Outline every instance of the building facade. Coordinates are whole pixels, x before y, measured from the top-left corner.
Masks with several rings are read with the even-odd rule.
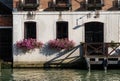
[[[14,0],[13,7],[13,57],[14,67],[17,67],[18,64],[26,64],[28,63],[28,66],[33,64],[42,63],[43,65],[49,62],[57,62],[59,61],[64,63],[68,63],[74,60],[78,57],[79,57],[83,54],[83,50],[81,47],[81,42],[84,43],[104,43],[113,41],[116,42],[120,42],[120,10],[119,12],[120,5],[120,1],[118,0],[109,0],[111,1],[105,0]],[[75,42],[75,47],[72,49],[65,51],[57,51],[49,48],[48,44],[50,40],[57,39],[63,39],[61,38],[66,38]],[[19,49],[16,45],[17,42],[29,38],[33,38],[44,43],[43,47],[40,49],[36,49],[30,52],[24,52]],[[68,60],[63,60],[66,59]],[[22,66],[25,67],[24,65]]]
[[[13,60],[12,57],[12,22],[13,24],[12,19],[12,1],[8,0],[0,0],[0,59],[1,59],[5,61],[12,61]]]

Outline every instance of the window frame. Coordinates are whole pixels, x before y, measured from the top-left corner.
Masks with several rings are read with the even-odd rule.
[[[67,21],[58,21],[56,22],[56,39],[64,39],[64,38],[67,38],[68,39],[69,38],[69,26],[68,25],[69,23]],[[61,24],[61,26],[59,26]],[[66,29],[64,27],[66,27]],[[61,27],[61,30],[60,30]],[[66,23],[64,24],[64,23]],[[59,25],[58,24],[59,24]]]
[[[104,5],[104,1],[102,0],[86,0],[86,4],[87,10],[101,10],[103,5]]]
[[[24,22],[24,39],[33,38],[33,39],[36,39],[37,38],[37,27],[36,27],[36,22],[33,22],[33,21]],[[29,35],[28,35],[28,31],[27,31],[28,30],[28,26],[30,25],[30,28],[29,29],[31,28],[32,31],[32,24],[34,25],[35,28],[35,31],[32,32],[36,32],[34,33],[35,35],[32,35],[31,37],[28,37]],[[31,25],[30,24],[31,24]],[[28,25],[28,26],[27,26]],[[29,30],[30,31],[30,30]],[[33,33],[32,33],[33,34]],[[33,36],[33,37],[32,37]]]

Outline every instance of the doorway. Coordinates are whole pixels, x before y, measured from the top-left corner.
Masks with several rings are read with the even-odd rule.
[[[89,43],[93,43],[104,42],[104,34],[103,23],[99,22],[88,22],[90,23],[86,23],[85,26],[85,42]]]
[[[87,47],[87,52],[90,54],[103,54],[103,49],[104,35],[104,26],[103,28],[104,24],[100,22],[88,22],[90,23],[86,23],[85,26],[85,44],[86,42],[88,46]]]
[[[12,53],[12,28],[1,28],[0,31],[0,59],[4,61],[11,62],[12,62],[13,58]]]

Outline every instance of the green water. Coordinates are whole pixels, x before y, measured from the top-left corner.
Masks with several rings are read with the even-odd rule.
[[[0,72],[0,81],[120,81],[120,71],[118,70],[109,70],[106,72],[103,70],[91,70],[90,72],[86,70],[66,69],[2,69]]]

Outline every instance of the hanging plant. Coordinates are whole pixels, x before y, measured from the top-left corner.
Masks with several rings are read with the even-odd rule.
[[[17,48],[21,49],[25,51],[32,50],[36,48],[40,48],[44,45],[43,44],[42,42],[37,42],[37,40],[35,39],[30,38],[28,39],[23,39],[22,41],[18,41],[16,44]]]
[[[49,47],[53,49],[62,50],[63,49],[67,50],[72,48],[76,45],[75,44],[72,40],[68,40],[67,38],[63,39],[58,39],[50,40],[48,43]]]
[[[112,48],[115,48],[117,45],[117,43],[116,43],[112,40],[109,46]]]

